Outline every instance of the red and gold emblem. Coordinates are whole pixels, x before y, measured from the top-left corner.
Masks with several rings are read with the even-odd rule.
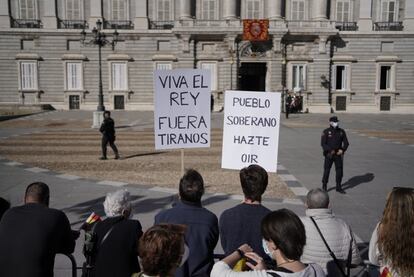
[[[258,20],[247,19],[243,20],[243,40],[254,41],[264,41],[268,40],[268,35],[269,21],[268,19]]]

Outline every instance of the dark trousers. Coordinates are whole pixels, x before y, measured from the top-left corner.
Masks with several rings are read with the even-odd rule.
[[[285,108],[285,115],[287,119],[289,116],[290,109],[290,105],[286,105]]]
[[[114,145],[115,138],[108,138],[109,137],[105,136],[106,135],[102,136],[101,146],[102,148],[102,156],[106,158],[107,156],[107,145],[109,144],[115,154],[115,156],[118,156],[118,150],[115,144]]]
[[[335,163],[336,177],[336,189],[341,188],[341,184],[343,175],[343,155],[327,155],[325,156],[324,167],[324,172],[322,182],[322,183],[325,189],[329,180],[330,171],[333,163]]]

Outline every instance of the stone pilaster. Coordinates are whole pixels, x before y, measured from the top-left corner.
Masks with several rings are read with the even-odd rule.
[[[267,0],[267,4],[266,8],[268,13],[268,18],[271,20],[277,20],[282,18],[282,0]]]
[[[43,28],[48,29],[55,29],[57,28],[57,24],[56,5],[56,1],[54,0],[43,0],[44,2],[44,11],[43,15],[41,19],[42,20]]]
[[[147,5],[147,0],[136,0],[136,7],[135,14],[134,25],[135,29],[148,29],[148,24]]]
[[[97,19],[102,21],[102,12],[101,14],[102,8],[102,4],[101,0],[90,0],[91,8],[91,12],[90,16],[88,20],[89,26],[91,29],[96,26]]]
[[[327,0],[313,0],[312,3],[312,19],[315,20],[326,20],[327,18]]]
[[[224,19],[236,19],[237,9],[236,11],[237,7],[236,0],[224,0],[223,3],[223,15]]]
[[[372,15],[372,1],[370,0],[361,0],[360,5],[359,15],[358,28],[361,31],[372,31],[372,22],[373,24],[371,13]]]
[[[414,31],[414,1],[406,1],[405,4],[405,15],[403,23],[404,29],[405,30],[410,31]]]
[[[0,28],[9,28],[10,26],[9,7],[9,1],[7,0],[0,0]]]
[[[179,0],[180,10],[179,8],[180,13],[179,15],[179,19],[191,19],[191,0]]]

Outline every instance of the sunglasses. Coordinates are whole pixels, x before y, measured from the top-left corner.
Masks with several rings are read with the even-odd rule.
[[[396,191],[407,192],[413,192],[414,190],[414,188],[406,187],[393,187],[392,191]]]

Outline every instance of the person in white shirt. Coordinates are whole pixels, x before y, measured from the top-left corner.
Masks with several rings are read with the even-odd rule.
[[[213,277],[324,277],[325,274],[322,268],[316,264],[303,264],[300,260],[306,240],[305,229],[302,222],[296,214],[287,209],[282,209],[272,212],[265,216],[261,224],[261,231],[263,238],[263,244],[264,252],[277,263],[277,268],[273,270],[267,270],[262,258],[258,254],[254,253],[249,245],[245,244],[241,246],[235,251],[221,261],[217,262],[214,266],[210,276]],[[232,270],[235,264],[242,258],[247,259],[246,265],[251,269],[250,271],[238,272]]]

